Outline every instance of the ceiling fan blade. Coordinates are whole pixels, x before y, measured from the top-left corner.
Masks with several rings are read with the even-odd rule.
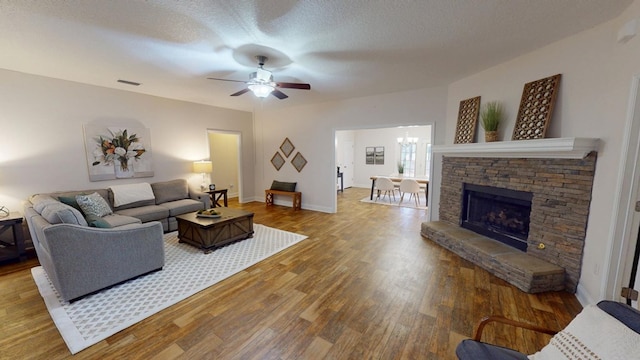
[[[279,99],[284,99],[288,98],[288,96],[282,92],[276,89],[275,89],[270,93]]]
[[[210,77],[206,79],[215,80],[224,81],[233,82],[237,82],[246,83],[246,81],[234,80],[229,79],[213,78]]]
[[[284,88],[301,89],[306,90],[310,90],[311,87],[310,84],[302,83],[294,83],[282,82],[278,82],[276,85],[277,87]]]
[[[249,91],[251,91],[247,88],[244,89],[230,95],[231,96],[238,96],[243,94]]]

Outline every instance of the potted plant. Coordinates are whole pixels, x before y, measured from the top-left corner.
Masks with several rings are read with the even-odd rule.
[[[498,129],[503,116],[503,108],[501,104],[497,101],[493,101],[485,104],[485,105],[481,113],[481,124],[485,132],[485,141],[490,142],[497,141],[498,135]]]
[[[401,176],[404,172],[404,166],[402,162],[400,160],[398,163],[398,172]]]

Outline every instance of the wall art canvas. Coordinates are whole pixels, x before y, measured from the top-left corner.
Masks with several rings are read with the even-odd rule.
[[[374,159],[375,147],[367,147],[365,148],[366,164],[369,165],[374,165]]]
[[[549,125],[556,99],[561,78],[561,74],[557,74],[546,78],[530,82],[524,85],[520,106],[513,132],[512,140],[519,140],[540,139],[545,138],[546,131]]]
[[[375,147],[374,160],[375,165],[384,165],[384,147]]]
[[[139,177],[154,177],[150,135],[149,129],[137,126],[84,125],[84,131],[86,155],[90,181],[98,181]]]

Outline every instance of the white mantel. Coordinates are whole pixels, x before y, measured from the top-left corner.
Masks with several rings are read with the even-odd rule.
[[[590,152],[598,150],[599,144],[599,139],[595,138],[545,138],[547,139],[529,140],[507,141],[445,145],[435,145],[431,148],[433,153],[447,156],[460,157],[486,157],[509,158],[548,158],[581,159],[587,156]]]

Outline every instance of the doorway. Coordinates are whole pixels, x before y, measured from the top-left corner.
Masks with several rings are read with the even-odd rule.
[[[241,132],[208,129],[207,134],[208,138],[210,159],[213,165],[213,170],[211,174],[211,183],[216,185],[216,189],[227,189],[228,197],[231,198],[235,197],[240,198],[242,191],[241,186],[242,182],[240,169],[241,149]]]
[[[417,125],[386,127],[374,127],[354,129],[338,129],[334,131],[335,151],[335,164],[343,173],[344,187],[371,188],[371,176],[397,176],[399,171],[398,165],[401,159],[403,146],[410,140],[415,149],[414,154],[411,158],[413,172],[412,177],[429,178],[431,170],[431,146],[434,137],[432,123],[427,125]],[[375,161],[369,161],[367,154],[367,149],[380,149],[383,155]]]

